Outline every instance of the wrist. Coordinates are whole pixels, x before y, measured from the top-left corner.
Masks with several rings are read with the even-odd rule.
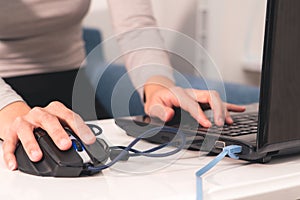
[[[31,109],[25,102],[21,101],[17,101],[10,104],[9,104],[0,110],[0,138],[3,138],[3,133],[4,135],[5,130],[9,129],[10,126],[14,120],[18,117],[26,115]]]

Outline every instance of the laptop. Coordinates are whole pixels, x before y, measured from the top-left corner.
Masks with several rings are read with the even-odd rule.
[[[215,153],[219,153],[225,146],[232,145],[242,145],[242,151],[239,155],[240,159],[258,162],[268,162],[273,157],[300,152],[300,42],[300,0],[268,0],[267,8],[261,77],[260,94],[260,99],[257,108],[247,112],[238,114],[233,114],[234,124],[220,127],[203,128],[187,113],[177,108],[175,110],[175,116],[171,121],[164,123],[158,119],[147,116],[138,116],[124,117],[115,119],[116,124],[126,131],[128,135],[135,137],[139,136],[142,132],[158,126],[165,126],[176,127],[187,136],[188,145],[187,149],[205,151]],[[178,138],[175,134],[164,132],[159,132],[144,139],[150,142],[157,143],[164,143],[177,140]]]

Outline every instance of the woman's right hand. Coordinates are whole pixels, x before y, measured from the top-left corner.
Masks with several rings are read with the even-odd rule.
[[[20,141],[29,157],[33,162],[39,161],[42,157],[42,152],[33,134],[33,130],[38,127],[43,129],[47,132],[59,149],[66,150],[70,148],[72,144],[70,138],[62,126],[67,126],[73,130],[81,139],[85,144],[91,144],[97,140],[95,136],[80,116],[60,103],[55,101],[50,103],[47,107],[37,107],[31,108],[24,102],[15,102],[8,105],[0,111],[0,136],[3,140],[3,146],[2,144],[4,160],[7,166],[10,170],[15,170],[17,166],[16,158],[14,154],[18,141]]]

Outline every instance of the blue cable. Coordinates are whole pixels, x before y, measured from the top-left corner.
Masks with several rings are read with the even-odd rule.
[[[222,151],[218,156],[205,166],[196,172],[196,184],[197,196],[197,200],[202,200],[203,198],[203,185],[202,178],[201,176],[212,168],[219,162],[227,155],[231,158],[235,159],[239,159],[239,158],[236,154],[241,152],[242,151],[242,147],[238,145],[229,145],[231,146],[224,147]]]
[[[122,150],[112,161],[105,165],[97,167],[89,166],[88,170],[92,172],[98,172],[105,169],[110,167],[127,155],[132,156],[136,156],[159,157],[164,157],[176,154],[184,148],[187,142],[185,134],[180,131],[179,129],[170,127],[155,127],[157,128],[150,129],[146,131],[139,136],[135,139],[127,146],[115,146],[110,149],[118,149]],[[168,142],[164,144],[159,145],[153,148],[149,149],[145,151],[141,151],[131,148],[141,140],[149,135],[154,135],[152,134],[160,131],[163,132],[170,132],[179,135],[181,140],[180,145],[176,149],[166,153],[152,153],[168,146],[177,146],[174,144],[178,144],[178,142]],[[224,147],[221,153],[214,159],[202,168],[196,172],[197,183],[196,184],[197,196],[197,200],[203,200],[203,182],[201,176],[211,169],[227,155],[231,158],[236,159],[240,159],[236,154],[242,152],[242,147],[238,145],[229,145],[231,146]],[[130,154],[129,152],[134,152]]]
[[[88,170],[94,173],[94,172],[98,172],[105,169],[110,167],[127,155],[129,151],[133,152],[138,155],[140,156],[155,157],[164,157],[172,155],[177,153],[183,149],[185,147],[186,143],[186,139],[185,134],[183,134],[180,130],[176,128],[166,127],[155,127],[157,128],[150,129],[146,131],[140,135],[135,139],[127,146],[125,147],[121,147],[122,151],[110,162],[108,164],[104,165],[98,167],[88,166]],[[170,142],[158,146],[145,151],[139,151],[131,148],[141,140],[149,135],[154,135],[152,134],[160,131],[161,132],[170,132],[175,134],[179,134],[181,141],[180,146],[176,148],[176,149],[166,153],[158,153],[154,154],[151,152],[154,152],[167,146],[171,146],[175,143]]]

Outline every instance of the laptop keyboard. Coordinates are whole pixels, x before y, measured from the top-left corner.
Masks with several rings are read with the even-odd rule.
[[[234,123],[230,125],[226,124],[223,127],[219,127],[215,125],[208,129],[201,126],[199,126],[198,131],[211,133],[214,134],[220,134],[235,137],[233,136],[238,136],[250,134],[256,134],[258,129],[257,130],[258,118],[258,113],[248,113],[246,114],[234,115],[232,116]]]

